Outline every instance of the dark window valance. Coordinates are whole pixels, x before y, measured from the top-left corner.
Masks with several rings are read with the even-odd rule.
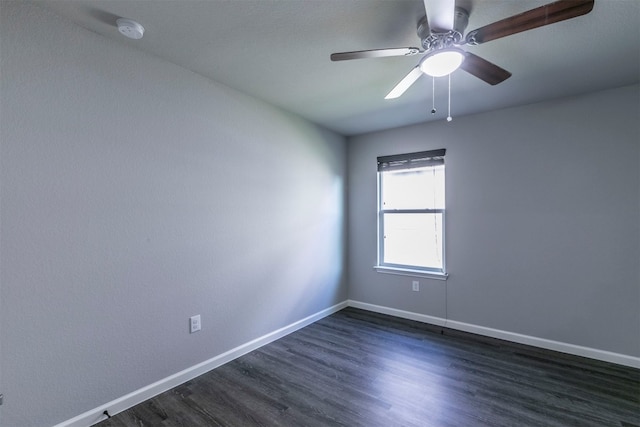
[[[420,152],[377,157],[378,171],[382,171],[402,169],[408,169],[427,166],[439,165],[444,164],[444,156],[447,149],[439,149]]]

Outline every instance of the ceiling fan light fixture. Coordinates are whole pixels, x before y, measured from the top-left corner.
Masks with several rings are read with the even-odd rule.
[[[447,48],[433,51],[426,55],[420,63],[420,68],[423,73],[433,77],[439,77],[448,75],[460,67],[465,58],[464,51],[457,48]]]

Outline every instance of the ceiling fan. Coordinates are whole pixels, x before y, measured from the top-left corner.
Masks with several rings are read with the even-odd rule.
[[[421,41],[421,48],[412,47],[381,49],[334,53],[330,57],[332,61],[382,57],[424,55],[420,61],[387,95],[385,99],[399,98],[419,77],[425,74],[435,77],[446,76],[459,68],[492,85],[499,84],[511,76],[510,72],[472,53],[461,49],[465,45],[477,45],[507,36],[584,15],[591,11],[595,0],[559,0],[495,22],[469,32],[463,37],[469,18],[469,13],[465,8],[455,6],[455,0],[424,0],[426,10],[428,15],[419,20],[417,27],[417,33]]]

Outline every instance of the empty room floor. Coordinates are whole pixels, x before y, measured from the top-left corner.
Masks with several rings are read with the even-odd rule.
[[[145,426],[474,426],[640,426],[640,370],[613,364],[484,337],[352,308],[347,308],[99,423],[100,427]]]

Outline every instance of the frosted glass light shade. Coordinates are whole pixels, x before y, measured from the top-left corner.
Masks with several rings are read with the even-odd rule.
[[[437,50],[428,54],[419,65],[422,72],[430,76],[437,77],[445,76],[453,72],[461,65],[465,58],[464,53],[461,49],[454,48]]]

